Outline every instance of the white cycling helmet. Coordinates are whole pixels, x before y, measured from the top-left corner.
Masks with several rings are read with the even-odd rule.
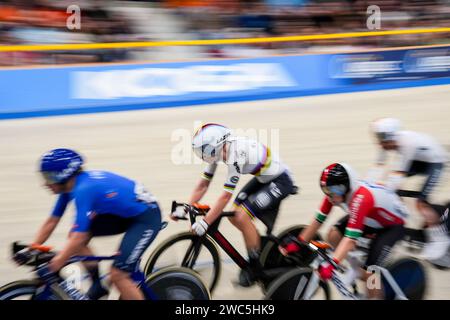
[[[217,124],[209,123],[204,125],[199,129],[195,133],[193,137],[192,147],[194,152],[198,157],[206,162],[211,163],[217,162],[220,158],[222,147],[223,145],[231,134],[231,130],[224,126]]]
[[[400,130],[401,124],[399,120],[394,118],[382,118],[377,120],[372,123],[372,129],[379,142],[390,141],[395,141],[396,139],[397,132]]]

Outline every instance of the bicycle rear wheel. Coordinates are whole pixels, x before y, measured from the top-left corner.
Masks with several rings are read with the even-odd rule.
[[[400,288],[408,299],[413,300],[422,300],[425,296],[427,285],[426,286],[427,281],[425,269],[419,261],[411,258],[403,258],[394,262],[386,267]],[[384,277],[382,277],[384,294],[385,300],[391,300],[395,299],[395,292]]]
[[[0,288],[0,300],[70,300],[70,297],[60,288],[56,285],[52,285],[50,288],[50,293],[45,295],[38,290],[42,287],[41,281],[36,280],[18,280],[5,285]]]
[[[309,285],[313,285],[311,282],[314,270],[310,268],[296,268],[282,275],[274,280],[268,287],[265,299],[274,300],[301,300],[305,299],[306,290]],[[327,283],[319,280],[319,282],[315,289],[313,294],[311,297],[312,300],[329,300],[331,297],[329,287]]]
[[[157,300],[210,300],[210,294],[208,289],[199,276],[190,269],[181,267],[171,267],[173,268],[168,268],[155,273],[148,277],[145,283]]]
[[[185,267],[191,269],[197,273],[207,285],[208,288],[212,293],[215,288],[219,279],[221,270],[221,264],[219,252],[213,240],[208,236],[200,238],[189,232],[184,232],[171,237],[159,245],[150,256],[144,268],[144,272],[147,277],[164,268],[176,266]]]

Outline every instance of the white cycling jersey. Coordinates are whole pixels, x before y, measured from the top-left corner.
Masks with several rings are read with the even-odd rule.
[[[448,161],[448,155],[445,149],[432,137],[426,134],[410,131],[401,131],[397,133],[397,143],[399,146],[398,152],[400,156],[394,168],[395,171],[400,171],[407,172],[410,168],[413,161],[419,161],[429,163],[443,163]],[[381,165],[385,163],[387,158],[387,150],[380,149],[377,158],[377,164]]]
[[[233,193],[241,174],[252,174],[262,183],[270,182],[285,172],[289,172],[288,168],[280,159],[278,154],[272,153],[270,149],[257,141],[244,137],[233,137],[228,139],[227,144],[227,158],[225,162],[228,168],[228,172],[226,181],[224,185],[224,190],[228,192]],[[217,168],[217,163],[211,163],[205,169],[203,175],[203,179],[211,180]]]

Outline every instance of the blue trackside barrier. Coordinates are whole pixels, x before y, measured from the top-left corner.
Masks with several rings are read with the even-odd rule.
[[[153,108],[162,108],[193,105],[268,99],[337,93],[400,88],[444,84],[450,84],[450,46],[402,50],[392,50],[355,53],[284,56],[250,59],[216,60],[172,63],[96,65],[90,66],[58,66],[24,69],[0,69],[0,119],[5,119],[98,112],[106,112]]]

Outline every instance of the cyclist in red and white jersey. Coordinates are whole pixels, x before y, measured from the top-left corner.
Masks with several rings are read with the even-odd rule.
[[[404,235],[404,224],[408,214],[407,210],[400,198],[395,192],[381,185],[371,184],[356,178],[356,173],[346,164],[335,163],[326,167],[321,174],[320,183],[321,189],[326,195],[322,202],[315,219],[308,227],[304,229],[298,237],[302,241],[309,242],[315,235],[329,215],[334,206],[339,206],[348,214],[340,220],[330,231],[328,235],[328,241],[335,249],[333,259],[338,264],[345,259],[349,251],[354,249],[359,238],[363,236],[373,238],[370,244],[368,255],[360,275],[360,279],[367,280],[371,274],[363,270],[372,265],[383,266],[392,248],[398,240],[402,239]],[[319,267],[319,272],[323,280],[330,280],[334,268],[331,264],[325,263]],[[283,254],[291,254],[299,251],[300,247],[294,240],[279,248]],[[369,297],[380,297],[380,290],[369,290]]]

